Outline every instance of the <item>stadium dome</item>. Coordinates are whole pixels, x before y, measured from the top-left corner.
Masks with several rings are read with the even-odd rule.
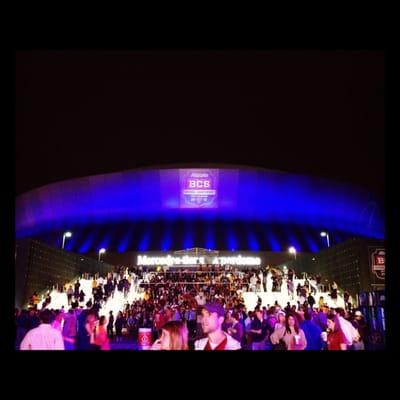
[[[281,251],[294,244],[298,251],[317,251],[326,245],[320,235],[320,231],[328,231],[334,244],[355,236],[381,239],[385,236],[382,207],[372,194],[360,188],[335,181],[273,170],[242,166],[201,164],[160,166],[78,178],[50,184],[18,196],[16,203],[16,239],[31,237],[55,246],[61,246],[63,231],[73,231],[72,237],[66,241],[65,249],[80,253],[94,252],[103,247],[115,252],[159,250],[165,251],[196,247],[224,250]]]

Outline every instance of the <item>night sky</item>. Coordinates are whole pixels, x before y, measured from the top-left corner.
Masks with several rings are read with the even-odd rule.
[[[384,54],[379,52],[292,52],[230,51],[216,52],[175,51],[107,52],[91,51],[87,52],[18,52],[16,60],[16,129],[17,139],[16,190],[19,194],[39,186],[65,179],[154,165],[199,162],[251,165],[335,179],[360,185],[379,194],[384,191]]]

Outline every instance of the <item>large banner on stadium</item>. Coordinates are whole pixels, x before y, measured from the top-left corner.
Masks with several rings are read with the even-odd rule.
[[[194,169],[192,170],[180,170],[180,208],[214,208],[218,207],[217,201],[218,175],[218,169],[209,169],[205,170],[199,169]]]
[[[371,248],[370,246],[369,251],[370,271],[372,275],[372,281],[373,285],[385,285],[385,248]]]

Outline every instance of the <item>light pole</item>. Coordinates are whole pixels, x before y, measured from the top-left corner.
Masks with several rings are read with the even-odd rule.
[[[328,232],[323,231],[323,232],[320,233],[321,238],[322,237],[326,237],[327,241],[327,244],[329,248],[330,246],[329,236]]]
[[[105,248],[101,248],[98,253],[98,260],[100,263],[101,255],[102,254],[106,252],[106,249]]]
[[[68,231],[63,234],[62,249],[64,249],[65,241],[66,238],[70,238],[72,235],[73,234],[69,231]]]
[[[292,245],[288,250],[290,254],[294,254],[294,257],[296,261],[296,255],[297,251],[296,250]]]

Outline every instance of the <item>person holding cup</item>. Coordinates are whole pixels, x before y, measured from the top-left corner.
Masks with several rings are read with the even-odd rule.
[[[289,313],[286,316],[285,326],[275,331],[271,334],[270,339],[272,344],[274,345],[278,344],[281,339],[284,342],[287,350],[304,350],[307,345],[307,341],[303,330],[299,327],[299,323],[297,318],[295,314]]]

